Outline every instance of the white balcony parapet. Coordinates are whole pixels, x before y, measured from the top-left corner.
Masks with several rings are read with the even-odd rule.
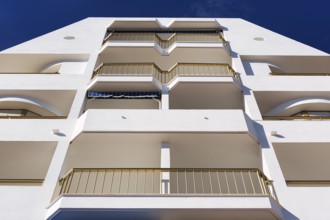
[[[257,140],[255,130],[252,123],[250,123],[248,117],[244,114],[243,110],[238,109],[232,110],[172,110],[168,111],[156,110],[126,110],[120,109],[116,110],[112,109],[88,109],[78,120],[77,125],[73,133],[72,140],[76,138],[79,134],[84,133],[123,132],[127,133],[146,132],[197,132],[201,133],[205,132],[226,133],[243,133],[248,134]]]

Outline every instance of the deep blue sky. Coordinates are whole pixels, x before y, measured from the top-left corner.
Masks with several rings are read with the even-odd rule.
[[[0,0],[0,51],[33,38],[57,29],[88,17],[239,17],[314,47],[330,53],[330,0],[220,0],[112,0],[31,0],[27,1],[23,0]]]

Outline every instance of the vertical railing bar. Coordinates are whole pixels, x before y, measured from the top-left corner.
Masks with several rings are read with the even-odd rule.
[[[257,176],[259,183],[262,193],[263,195],[264,193],[261,181],[260,182],[260,178],[259,171],[257,171]]]
[[[245,192],[246,195],[247,193],[247,191],[245,181],[243,175],[243,171],[241,170],[240,172],[241,174],[243,185]]]
[[[128,194],[129,190],[130,178],[131,174],[131,170],[129,170],[128,173],[128,181],[126,194]]]
[[[62,193],[66,193],[66,190],[68,183],[69,176],[72,174],[70,174],[68,175],[64,178],[64,182],[63,186],[64,184],[63,191]]]
[[[67,182],[68,180],[67,188],[66,186],[65,193],[69,193],[70,187],[71,187],[71,183],[73,178],[73,174],[74,170],[71,170],[73,171],[69,174],[68,178]]]
[[[187,173],[185,168],[185,184],[186,190],[186,194],[188,194],[188,190],[187,177]]]
[[[88,171],[88,175],[85,188],[84,193],[86,193],[87,188],[90,175],[90,171]]]
[[[144,183],[144,193],[145,195],[146,187],[146,180],[147,172],[148,171],[144,170],[145,174]]]
[[[136,170],[137,174],[136,182],[135,193],[137,194],[138,180],[139,173],[138,170]]]
[[[80,171],[80,174],[79,179],[77,184],[76,195],[78,193],[78,189],[79,187],[82,174],[82,171]]]
[[[239,194],[238,189],[236,178],[234,169],[233,171],[232,171],[235,185],[236,190],[236,194]]]
[[[196,188],[196,181],[195,174],[195,170],[193,170],[193,177],[194,191],[195,195],[197,193]]]
[[[158,194],[163,194],[163,191],[165,195],[165,189],[163,190],[162,178],[163,170],[160,170],[159,174],[160,172],[160,193]]]
[[[152,170],[152,194],[154,194],[154,176],[155,170]]]
[[[122,179],[123,171],[124,170],[120,169],[120,177],[119,188],[118,192],[120,195],[122,184]]]
[[[60,185],[61,187],[59,193],[59,195],[61,195],[63,191],[64,188],[65,178],[62,178],[60,181]]]
[[[267,191],[266,183],[265,179],[262,174],[259,175],[261,175],[260,179],[261,178],[263,185],[264,190],[264,194],[265,194],[269,195]]]
[[[199,171],[201,172],[201,176],[202,190],[203,194],[205,194],[205,191],[203,177],[203,170]]]
[[[219,193],[222,194],[221,185],[219,177],[219,170],[217,170],[217,176],[219,188]]]
[[[64,178],[60,179],[59,184],[61,187],[59,192],[58,195],[61,195],[63,191],[63,189],[64,179],[62,179]]]
[[[95,192],[95,190],[98,176],[99,170],[97,170],[95,181],[93,189],[93,195]]]
[[[228,180],[227,173],[225,169],[225,177],[228,191],[228,194],[231,194],[229,185]]]
[[[272,193],[271,192],[269,182],[270,184],[269,180],[268,180],[263,176],[265,184],[265,188],[266,192],[269,196],[272,196]]]
[[[260,173],[260,178],[261,180],[264,193],[264,194],[268,194],[267,193],[265,186],[265,183],[264,179],[261,175]]]
[[[112,169],[112,174],[111,185],[109,190],[109,194],[113,193],[112,192],[112,190],[114,179],[114,175],[115,171],[113,170]]]
[[[107,170],[105,170],[104,173],[104,178],[103,179],[101,193],[103,194],[104,189],[105,179],[107,172]]]
[[[211,175],[211,171],[209,169],[209,177],[210,183],[211,193],[214,194],[212,183]]]
[[[61,188],[59,194],[60,196],[62,194],[65,189],[64,184],[65,186],[66,177],[64,178],[62,178]]]
[[[256,194],[254,186],[252,179],[250,169],[248,172],[250,178],[251,184],[253,191],[254,194]]]
[[[177,171],[177,194],[179,194],[179,170],[177,169],[176,173]]]

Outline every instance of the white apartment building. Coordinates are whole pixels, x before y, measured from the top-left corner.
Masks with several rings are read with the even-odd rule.
[[[217,219],[240,220],[315,220],[330,219],[330,55],[241,19],[145,18],[89,18],[0,52],[0,220],[87,220],[92,219],[137,220],[213,220]]]

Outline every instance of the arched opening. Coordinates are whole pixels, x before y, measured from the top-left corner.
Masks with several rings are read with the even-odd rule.
[[[0,117],[5,117],[3,118],[10,117],[8,118],[15,117],[41,117],[46,116],[50,117],[63,116],[63,113],[61,112],[53,106],[48,103],[45,102],[34,98],[25,96],[0,96]]]
[[[279,119],[285,117],[293,119],[305,118],[306,119],[330,119],[330,98],[307,97],[308,98],[300,98],[288,101],[278,105],[269,111],[264,115],[265,118],[278,117]]]

